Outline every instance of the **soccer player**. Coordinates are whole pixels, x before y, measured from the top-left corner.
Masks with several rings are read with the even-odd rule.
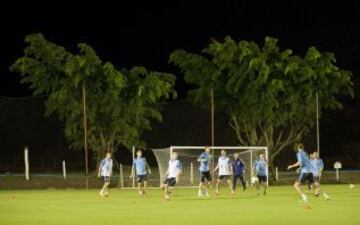
[[[98,173],[98,177],[102,177],[104,181],[104,184],[99,194],[103,197],[108,197],[108,188],[110,184],[110,178],[112,174],[113,163],[112,156],[112,155],[109,151],[106,155],[106,157],[102,160],[100,164]]]
[[[264,188],[263,194],[266,195],[267,187],[267,161],[264,153],[260,153],[257,160],[253,163],[253,175],[254,173],[257,177],[256,187],[257,191],[257,195],[260,195],[260,186],[261,184]]]
[[[205,147],[205,151],[201,153],[197,160],[200,164],[199,170],[200,172],[200,182],[198,190],[198,196],[200,197],[205,195],[209,197],[208,189],[211,183],[212,178],[210,172],[210,160],[211,162],[210,148],[211,147],[207,146]],[[203,193],[203,188],[205,189]]]
[[[177,152],[173,152],[171,155],[171,157],[168,164],[168,169],[165,174],[166,179],[162,187],[162,188],[164,191],[164,198],[165,200],[169,200],[170,199],[169,194],[170,194],[169,189],[169,187],[173,187],[179,180],[179,177],[182,171],[182,167],[181,162],[176,158],[178,157]]]
[[[143,197],[146,195],[147,183],[147,173],[151,174],[151,170],[147,162],[145,157],[141,156],[143,155],[143,153],[141,149],[138,149],[136,153],[136,157],[137,158],[133,159],[133,164],[131,173],[130,178],[133,178],[134,174],[134,167],[136,172],[138,187],[139,194],[142,198]]]
[[[214,174],[219,169],[218,176],[216,187],[216,195],[220,194],[219,193],[219,186],[223,179],[224,181],[224,178],[227,182],[229,186],[230,191],[233,196],[234,192],[233,187],[230,177],[230,175],[232,170],[231,167],[231,163],[229,158],[226,154],[226,152],[225,150],[221,150],[221,155],[218,160],[218,163],[214,170]]]
[[[322,171],[324,167],[324,165],[323,160],[319,158],[319,156],[317,152],[312,152],[314,153],[310,155],[310,162],[313,175],[314,179],[315,196],[319,196],[321,191],[320,186],[320,179]],[[323,195],[326,200],[328,200],[331,198],[324,192],[323,191]]]
[[[246,185],[244,181],[243,175],[245,171],[245,164],[242,159],[239,158],[239,154],[238,153],[234,153],[233,155],[234,159],[232,162],[233,176],[233,182],[232,180],[233,185],[233,189],[235,192],[236,185],[238,178],[241,182],[243,187],[243,191],[247,190],[246,189]]]
[[[309,155],[304,151],[304,145],[302,144],[297,144],[295,147],[296,154],[297,158],[297,162],[291,165],[289,165],[287,169],[289,170],[293,168],[300,167],[300,175],[298,179],[294,184],[294,186],[295,190],[299,193],[303,201],[306,203],[308,202],[308,199],[306,195],[302,192],[301,188],[301,184],[303,184],[306,180],[311,186],[314,182],[311,166],[310,163]]]

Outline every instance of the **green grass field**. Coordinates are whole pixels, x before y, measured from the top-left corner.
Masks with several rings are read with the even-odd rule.
[[[197,198],[195,189],[174,189],[170,201],[166,202],[162,199],[161,190],[149,190],[148,197],[141,199],[134,190],[124,190],[112,189],[108,198],[101,198],[96,190],[46,190],[0,191],[0,225],[36,225],[65,224],[88,225],[97,224],[101,225],[112,224],[126,225],[145,224],[151,225],[158,224],[182,225],[191,224],[201,225],[224,224],[265,224],[290,225],[299,224],[303,225],[322,224],[329,225],[333,224],[360,225],[360,186],[352,189],[344,185],[327,185],[323,188],[330,194],[332,199],[329,201],[309,195],[311,209],[306,209],[291,186],[270,187],[267,196],[256,196],[255,191],[250,189],[244,192],[238,191],[234,198],[229,195],[227,190],[223,188],[220,196],[207,198]]]

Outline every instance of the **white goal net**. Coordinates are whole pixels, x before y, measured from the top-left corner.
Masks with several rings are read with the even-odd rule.
[[[159,167],[160,181],[160,185],[164,180],[164,176],[167,169],[168,163],[170,156],[171,152],[176,151],[178,154],[178,158],[182,164],[183,168],[180,178],[179,186],[197,186],[200,181],[200,175],[199,168],[200,164],[197,160],[200,154],[205,150],[205,146],[172,146],[168,148],[156,149],[152,149],[157,161]],[[251,185],[252,169],[251,170],[253,163],[260,153],[265,153],[266,158],[268,158],[268,148],[263,146],[210,146],[212,159],[210,165],[211,171],[215,168],[222,149],[224,149],[232,161],[234,159],[233,155],[235,152],[239,154],[239,158],[242,159],[245,165],[244,179],[248,186]],[[213,174],[213,178],[217,177],[217,174]]]

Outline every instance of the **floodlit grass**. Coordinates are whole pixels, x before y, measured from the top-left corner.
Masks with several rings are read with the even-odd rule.
[[[112,189],[108,198],[101,198],[96,190],[34,190],[14,191],[0,190],[0,225],[36,225],[64,224],[89,225],[96,224],[103,225],[112,224],[127,225],[146,224],[151,225],[155,224],[184,225],[194,224],[198,225],[227,224],[274,224],[279,225],[283,224],[290,225],[299,224],[303,225],[322,224],[329,225],[333,224],[360,225],[360,189],[358,185],[352,189],[345,185],[326,185],[322,187],[331,195],[331,201],[325,201],[323,197],[317,198],[309,194],[311,209],[304,208],[299,197],[291,186],[270,187],[267,196],[256,196],[255,191],[251,189],[244,192],[238,190],[234,198],[229,195],[228,191],[224,186],[221,190],[220,197],[198,198],[196,189],[174,189],[170,201],[166,202],[162,199],[162,194],[160,190],[148,190],[148,197],[141,199],[134,190],[124,190]]]

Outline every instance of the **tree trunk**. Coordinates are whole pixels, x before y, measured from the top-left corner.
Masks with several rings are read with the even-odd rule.
[[[239,122],[235,116],[232,117],[229,124],[234,131],[238,140],[240,144],[249,143],[247,144],[258,146],[265,145],[268,147],[269,155],[268,161],[269,167],[269,171],[273,180],[276,180],[276,176],[275,169],[274,160],[277,156],[280,153],[289,146],[301,140],[301,138],[304,132],[304,128],[298,126],[292,125],[285,127],[277,127],[275,128],[271,125],[257,125],[257,127],[251,127],[244,121]]]

